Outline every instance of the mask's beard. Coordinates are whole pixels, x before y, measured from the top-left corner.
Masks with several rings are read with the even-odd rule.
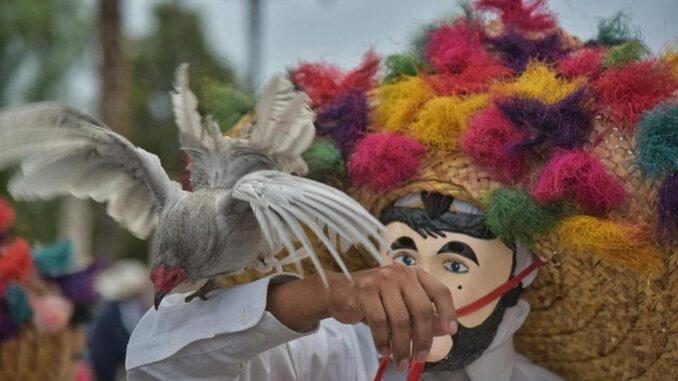
[[[457,333],[453,336],[453,346],[451,350],[445,358],[437,362],[431,363],[427,363],[424,372],[451,371],[459,370],[469,365],[479,358],[492,342],[506,310],[506,303],[502,297],[490,316],[480,325],[473,328],[467,328],[459,324]]]

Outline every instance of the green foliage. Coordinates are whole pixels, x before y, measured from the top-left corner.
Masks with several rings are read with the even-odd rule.
[[[404,75],[412,76],[416,76],[423,65],[417,58],[409,54],[393,54],[388,56],[385,62],[386,70],[386,76],[384,82],[389,83],[396,82],[398,78]]]
[[[65,0],[55,1],[33,0],[5,0],[0,7],[0,107],[17,102],[28,102],[59,98],[64,87],[67,71],[83,57],[85,49],[91,45],[94,25],[86,20],[89,9],[82,0]],[[52,242],[57,235],[56,224],[59,208],[59,201],[21,202],[12,201],[17,212],[15,233],[25,237],[30,241]],[[0,196],[11,200],[6,187],[12,170],[0,172]]]
[[[315,180],[321,181],[332,178],[337,179],[341,179],[345,177],[346,173],[346,167],[341,153],[335,145],[329,141],[325,140],[316,140],[302,155],[309,168],[308,177]]]
[[[243,116],[253,112],[255,103],[251,96],[234,88],[232,85],[210,79],[206,79],[203,84],[200,103],[206,114],[213,116],[218,122],[223,133],[235,125]]]
[[[176,178],[184,171],[184,163],[180,153],[176,127],[174,123],[169,94],[171,90],[175,70],[180,63],[186,62],[190,64],[190,75],[193,91],[197,93],[197,85],[206,78],[215,79],[225,83],[233,82],[233,74],[227,63],[217,57],[207,45],[198,16],[193,12],[173,4],[161,4],[154,9],[155,24],[156,28],[146,37],[131,43],[131,53],[130,62],[132,81],[130,88],[131,108],[134,128],[130,137],[133,142],[145,149],[158,155],[167,171]]]
[[[62,0],[58,1],[30,0],[7,0],[2,2],[0,14],[0,106],[12,101],[30,101],[43,100],[56,97],[61,89],[66,72],[72,64],[80,58],[94,36],[92,24],[86,21],[88,9],[82,0]]]
[[[619,65],[624,65],[635,61],[639,61],[645,58],[650,52],[647,46],[639,40],[631,40],[609,49],[603,60],[603,66],[608,67]]]
[[[595,41],[602,45],[611,46],[619,45],[631,40],[638,39],[640,38],[640,33],[638,28],[631,23],[631,19],[629,14],[623,12],[619,12],[614,16],[600,20],[597,27],[598,31]]]
[[[540,206],[530,195],[523,191],[501,188],[493,192],[486,216],[486,224],[491,231],[504,242],[519,242],[527,246],[531,245],[536,237],[547,232],[554,227],[558,216],[554,211]]]

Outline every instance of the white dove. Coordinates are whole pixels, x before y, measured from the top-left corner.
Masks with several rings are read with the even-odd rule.
[[[214,120],[199,116],[197,99],[189,87],[186,63],[178,67],[172,101],[181,143],[191,159],[190,169],[193,192],[184,191],[179,184],[168,177],[157,156],[135,146],[94,118],[68,107],[50,103],[31,104],[10,109],[0,113],[0,169],[19,162],[21,168],[9,183],[9,191],[17,200],[48,199],[67,194],[107,203],[107,212],[137,236],[144,239],[156,228],[151,248],[152,260],[151,279],[154,285],[156,309],[164,296],[181,283],[208,279],[198,292],[188,297],[204,296],[216,286],[212,279],[218,275],[235,273],[251,267],[265,270],[293,262],[300,268],[295,242],[299,242],[325,282],[325,273],[304,227],[313,233],[330,253],[340,268],[349,276],[339,252],[360,244],[378,260],[377,244],[384,244],[385,228],[353,199],[332,187],[298,176],[307,173],[307,166],[301,156],[315,138],[314,115],[309,107],[307,95],[295,90],[287,79],[276,77],[266,86],[256,107],[256,120],[249,128],[249,139],[224,138]],[[273,257],[284,247],[290,255],[280,262]]]

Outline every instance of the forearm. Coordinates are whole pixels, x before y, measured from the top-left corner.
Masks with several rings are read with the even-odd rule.
[[[283,324],[292,330],[303,332],[313,329],[323,319],[330,317],[329,298],[327,289],[318,275],[314,274],[305,278],[269,287],[266,309]],[[328,272],[327,277],[331,284],[335,281],[340,274]]]

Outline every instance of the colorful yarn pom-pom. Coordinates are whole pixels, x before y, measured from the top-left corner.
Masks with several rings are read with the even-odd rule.
[[[559,62],[559,71],[565,76],[569,78],[575,78],[581,76],[585,76],[596,79],[600,72],[605,51],[603,48],[583,48],[572,53]]]
[[[32,311],[30,307],[29,300],[24,290],[18,283],[13,282],[7,285],[5,293],[5,298],[9,316],[15,324],[19,325],[29,321],[32,319]]]
[[[503,34],[496,37],[486,37],[495,50],[500,52],[506,66],[518,73],[523,72],[532,60],[550,63],[555,62],[567,54],[567,50],[560,34],[554,33],[535,39],[530,39],[514,30],[508,30]]]
[[[493,176],[502,181],[511,183],[519,179],[527,168],[526,153],[511,149],[511,147],[529,138],[528,134],[513,127],[495,106],[491,106],[482,110],[470,120],[468,130],[461,140],[461,146],[464,152],[471,157],[475,163],[489,170]]]
[[[513,146],[518,149],[532,148],[538,144],[545,142],[554,147],[565,149],[570,149],[581,146],[586,142],[590,131],[592,114],[587,108],[588,98],[586,90],[583,87],[554,104],[546,104],[538,100],[522,97],[511,97],[497,101],[497,106],[508,121],[518,128],[529,132],[532,138]]]
[[[638,125],[636,133],[637,153],[637,160],[640,167],[646,174],[653,176],[670,173],[674,171],[678,171],[678,103],[669,101],[658,106],[643,115]]]
[[[559,152],[545,165],[533,189],[532,195],[539,202],[543,204],[562,200],[567,197],[576,200],[577,204],[589,212],[598,213],[604,212],[618,205],[623,201],[625,194],[623,187],[609,174],[599,159],[590,153],[581,151]]]
[[[0,281],[8,281],[13,280],[21,282],[26,280],[29,276],[33,268],[33,263],[28,243],[23,238],[17,238],[0,248]]]
[[[35,248],[32,253],[34,262],[37,269],[42,273],[50,276],[54,276],[66,273],[72,269],[74,265],[73,250],[73,244],[71,240],[65,239],[51,246]]]
[[[374,133],[368,135],[357,144],[348,166],[349,175],[355,184],[365,185],[375,191],[385,191],[405,182],[415,175],[426,153],[426,148],[415,140],[411,138],[393,133]]]
[[[350,91],[336,97],[326,106],[320,109],[317,116],[315,124],[319,135],[332,138],[341,150],[344,156],[348,156],[351,152],[355,143],[363,136],[369,122],[367,98],[364,93],[355,91]]]
[[[346,175],[346,167],[341,153],[332,142],[325,140],[316,140],[302,155],[309,168],[309,172],[307,176],[312,179],[320,181],[326,180],[331,178],[340,179]]]
[[[651,240],[646,227],[624,223],[618,223],[605,219],[581,215],[564,218],[556,229],[556,235],[563,246],[582,255],[593,255],[603,260],[619,264],[640,273],[648,274],[655,270],[661,262],[661,254]]]
[[[605,72],[594,84],[599,99],[603,105],[607,106],[610,115],[616,122],[625,122],[632,127],[638,120],[642,112],[648,110],[672,96],[678,88],[678,83],[674,78],[668,67],[662,62],[652,60],[632,63],[619,67],[615,67]]]
[[[492,194],[490,202],[486,212],[486,224],[491,231],[505,242],[512,242],[516,241],[528,246],[532,244],[537,236],[544,234],[554,227],[556,221],[556,214],[536,203],[528,193],[522,191],[502,188],[495,190]]]
[[[657,206],[659,229],[659,235],[661,239],[674,240],[678,239],[678,172],[676,172],[665,179],[659,191]]]
[[[479,10],[488,11],[494,11],[499,13],[502,24],[510,28],[516,28],[523,31],[536,32],[547,30],[556,27],[556,19],[554,14],[545,7],[545,0],[533,0],[529,1],[521,0],[480,0],[475,3],[475,7]]]

